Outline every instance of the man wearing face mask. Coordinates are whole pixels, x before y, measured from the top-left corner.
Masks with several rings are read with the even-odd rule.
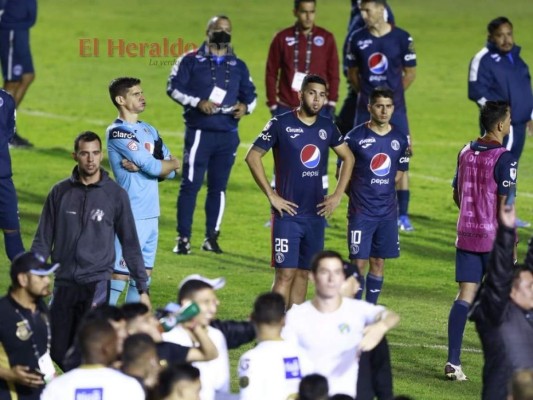
[[[256,92],[247,67],[243,61],[236,57],[231,45],[232,29],[231,22],[227,16],[220,15],[211,18],[208,23],[206,33],[206,40],[198,49],[179,58],[173,67],[168,80],[167,93],[173,100],[183,106],[186,129],[182,180],[177,201],[177,228],[178,236],[174,253],[185,255],[191,252],[192,221],[197,196],[207,171],[206,225],[205,238],[201,250],[222,253],[218,240],[225,204],[225,191],[239,142],[237,127],[241,117],[252,112],[256,105]]]

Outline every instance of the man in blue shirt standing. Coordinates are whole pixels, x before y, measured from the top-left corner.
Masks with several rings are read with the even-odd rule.
[[[37,16],[37,0],[0,0],[0,61],[2,68],[4,83],[4,89],[12,95],[15,101],[17,108],[22,101],[26,92],[33,81],[35,76],[30,46],[30,37],[29,30],[35,24]],[[32,147],[32,144],[26,139],[19,136],[16,132],[10,142],[10,146],[15,147]]]
[[[190,254],[193,216],[197,196],[207,171],[206,223],[205,238],[201,249],[222,254],[218,241],[226,200],[225,192],[239,143],[238,123],[243,116],[252,112],[256,105],[256,93],[248,69],[243,61],[236,57],[231,46],[232,26],[228,17],[220,15],[210,19],[207,26],[207,39],[198,49],[179,58],[173,67],[168,80],[167,93],[172,99],[184,107],[184,116],[186,128],[185,139],[183,175],[177,201],[177,242],[173,252],[184,255]]]
[[[158,240],[158,218],[160,214],[158,186],[158,181],[167,178],[173,178],[180,167],[179,160],[173,157],[155,128],[146,122],[139,120],[139,114],[145,110],[146,104],[139,78],[121,77],[112,81],[109,86],[111,100],[119,112],[119,116],[107,129],[106,137],[110,164],[117,182],[128,192],[147,273],[150,281],[151,272],[154,266]],[[139,302],[138,291],[134,280],[129,279],[129,271],[122,256],[122,251],[119,241],[115,240],[116,259],[109,303],[115,305],[129,280],[129,287],[125,302]]]
[[[533,95],[531,83],[531,78],[528,66],[520,56],[521,48],[514,43],[513,34],[513,25],[507,17],[499,17],[489,22],[487,27],[488,33],[488,42],[471,60],[469,70],[468,97],[480,107],[488,101],[504,101],[510,105],[511,111],[511,130],[509,135],[505,138],[503,143],[519,161],[525,143],[526,131],[533,133]],[[519,227],[528,227],[531,223],[517,219],[515,224]],[[483,127],[480,131],[483,135]]]
[[[304,78],[299,94],[300,107],[271,119],[250,148],[246,157],[246,161],[257,184],[268,198],[272,208],[272,266],[276,268],[272,290],[283,295],[287,308],[304,302],[307,290],[308,276],[312,257],[324,248],[324,218],[329,216],[339,204],[349,181],[350,174],[354,163],[354,158],[348,147],[343,141],[339,131],[331,119],[319,114],[326,101],[326,81],[319,76],[310,74]],[[330,147],[342,161],[338,182],[333,195],[324,196],[322,189],[322,180],[321,173]],[[273,150],[276,175],[276,190],[272,189],[267,179],[261,159],[269,149]]]

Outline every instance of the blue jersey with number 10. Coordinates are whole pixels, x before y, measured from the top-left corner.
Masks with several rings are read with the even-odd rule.
[[[266,151],[272,148],[274,157],[276,181],[276,191],[281,197],[298,205],[296,217],[317,217],[317,205],[324,200],[322,181],[322,170],[330,147],[334,148],[343,144],[342,137],[336,126],[331,119],[319,115],[313,125],[307,125],[298,118],[294,110],[275,117],[269,121],[253,144]]]

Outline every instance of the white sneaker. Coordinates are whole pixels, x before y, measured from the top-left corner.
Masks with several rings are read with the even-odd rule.
[[[464,373],[461,366],[454,365],[448,362],[445,366],[445,370],[444,370],[446,378],[449,380],[456,381],[454,380],[460,381],[464,381],[468,380],[467,376]]]

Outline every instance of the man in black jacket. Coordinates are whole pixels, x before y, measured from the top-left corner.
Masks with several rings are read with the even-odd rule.
[[[131,277],[135,280],[142,302],[151,305],[147,292],[147,276],[140,248],[130,204],[126,191],[110,178],[107,172],[99,167],[102,160],[101,141],[97,134],[90,132],[83,132],[75,139],[73,157],[77,162],[71,177],[54,185],[46,200],[32,246],[32,250],[61,265],[61,269],[57,272],[50,313],[51,318],[52,338],[51,356],[61,368],[68,348],[72,345],[78,324],[87,310],[108,301],[109,284],[115,260],[114,240],[116,234],[122,246],[123,256],[129,269]]]
[[[533,241],[530,240],[528,253],[524,264],[513,268],[513,251],[515,240],[515,217],[514,206],[506,206],[501,208],[499,213],[500,225],[491,255],[486,277],[470,312],[470,319],[474,321],[482,344],[485,361],[483,369],[483,381],[482,400],[505,400],[507,395],[508,382],[513,372],[520,369],[533,368]]]

